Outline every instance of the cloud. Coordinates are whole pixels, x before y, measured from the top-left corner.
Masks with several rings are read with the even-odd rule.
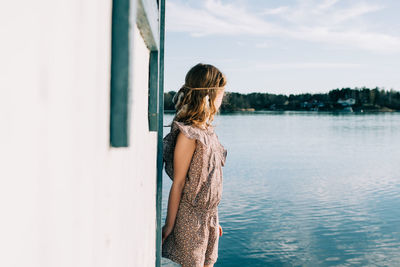
[[[259,42],[261,43],[256,43],[255,46],[257,48],[267,48],[271,46],[270,42]]]
[[[167,12],[166,19],[167,30],[177,32],[187,32],[197,37],[216,34],[231,35],[247,34],[254,35],[262,35],[275,33],[280,29],[272,24],[247,12],[244,7],[228,4],[222,4],[220,1],[206,0],[201,8],[197,8],[190,6],[186,3],[180,3],[167,1],[166,12]]]
[[[185,32],[195,37],[201,37],[213,35],[238,36],[248,35],[262,37],[291,39],[318,43],[343,48],[352,48],[378,52],[393,53],[400,52],[400,37],[370,30],[376,25],[370,25],[373,22],[363,19],[368,14],[382,10],[384,6],[361,1],[342,2],[338,0],[327,0],[323,1],[311,0],[303,0],[292,6],[283,6],[251,12],[240,2],[224,3],[218,0],[196,1],[197,6],[190,5],[191,2],[167,1],[166,12],[166,23],[167,31],[174,32]]]
[[[288,69],[333,69],[354,68],[358,68],[363,66],[362,64],[350,63],[340,63],[318,62],[295,62],[293,63],[279,63],[263,64],[259,64],[255,66],[256,69],[261,70],[267,70]]]
[[[265,15],[277,15],[285,13],[288,9],[289,11],[289,7],[285,6],[283,6],[276,8],[264,9],[264,11],[260,14]]]
[[[345,29],[352,25],[344,24],[351,21],[353,23],[358,19],[362,23],[363,16],[370,13],[376,12],[385,8],[384,6],[376,4],[372,4],[364,2],[359,2],[353,1],[352,5],[338,6],[339,0],[326,0],[321,3],[314,1],[301,1],[300,4],[289,7],[285,7],[284,12],[279,13],[281,19],[289,22],[295,25],[307,26],[318,25],[316,26],[335,27],[340,26]]]
[[[338,0],[324,0],[326,1],[322,1],[318,7],[320,8],[318,9],[327,9],[331,7],[340,1]]]
[[[284,70],[295,70],[318,69],[351,69],[364,67],[366,65],[355,63],[348,63],[326,62],[288,62],[284,63],[253,63],[248,66],[232,67],[228,67],[224,70],[235,71],[251,71],[249,72],[257,71],[261,71]]]

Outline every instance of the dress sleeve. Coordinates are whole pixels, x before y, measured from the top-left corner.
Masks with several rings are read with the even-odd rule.
[[[171,128],[171,132],[166,135],[163,139],[163,161],[165,164],[165,171],[172,181],[173,179],[173,172],[174,174],[173,165],[174,153],[176,142],[177,137],[180,131],[181,132],[190,139],[195,139],[201,141],[198,143],[205,144],[204,137],[200,130],[190,125],[185,125],[183,122],[173,121]]]
[[[196,139],[200,141],[202,141],[201,135],[199,129],[196,128],[196,127],[189,125],[185,125],[184,123],[176,121],[172,122],[175,124],[177,128],[175,129],[180,129],[178,130],[184,134],[184,135],[190,139]]]

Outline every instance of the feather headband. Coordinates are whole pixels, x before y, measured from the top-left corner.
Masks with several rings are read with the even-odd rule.
[[[177,108],[182,100],[183,100],[184,92],[181,90],[179,90],[178,93],[175,94],[172,100],[173,103],[175,107],[176,110]],[[226,87],[220,87],[216,86],[212,87],[200,87],[194,88],[196,87],[191,87],[184,85],[181,88],[181,89],[186,88],[190,90],[200,90],[217,89],[222,89]],[[208,101],[209,99],[208,94],[205,98],[207,105],[209,108],[209,104]]]
[[[186,86],[182,86],[191,90],[200,90],[215,89],[222,89],[226,87],[215,87],[217,86],[211,87],[197,87],[197,88]]]

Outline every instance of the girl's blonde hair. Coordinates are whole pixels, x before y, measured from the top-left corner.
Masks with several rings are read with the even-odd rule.
[[[217,110],[214,104],[219,89],[223,89],[227,82],[225,75],[217,68],[212,65],[199,63],[190,69],[186,75],[185,79],[185,83],[175,95],[172,102],[175,104],[176,114],[173,120],[193,125],[200,128],[204,125],[207,127],[211,125]]]

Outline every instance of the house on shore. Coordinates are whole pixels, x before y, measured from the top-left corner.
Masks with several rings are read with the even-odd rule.
[[[345,99],[339,98],[337,102],[339,104],[340,104],[345,107],[351,106],[355,104],[356,102],[357,101],[353,98],[349,98]]]
[[[43,0],[23,1],[3,1],[0,10],[1,49],[0,54],[0,117],[1,129],[0,208],[1,212],[0,229],[0,266],[28,267],[90,267],[159,266],[161,258],[161,198],[163,115],[164,24],[165,0]]]

